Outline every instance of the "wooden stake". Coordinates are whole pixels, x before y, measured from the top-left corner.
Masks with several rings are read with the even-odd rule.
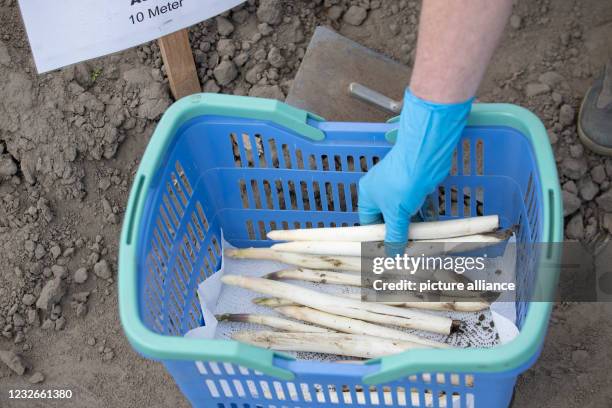
[[[187,28],[162,37],[157,40],[159,45],[169,81],[170,87],[173,95],[177,100],[185,96],[201,92],[201,87],[199,81],[193,56],[189,41],[188,32]]]

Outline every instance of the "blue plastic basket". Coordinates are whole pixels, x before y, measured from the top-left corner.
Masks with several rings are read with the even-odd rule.
[[[184,333],[203,324],[196,292],[197,285],[214,273],[221,261],[221,230],[225,239],[237,247],[269,245],[265,234],[272,229],[355,225],[358,178],[387,153],[396,124],[333,123],[272,100],[201,94],[176,102],[162,118],[141,163],[130,198],[121,240],[119,282],[121,320],[132,345],[143,355],[162,360],[189,401],[196,407],[368,407],[372,406],[467,407],[503,407],[509,404],[517,376],[537,359],[546,331],[551,304],[525,302],[534,290],[553,290],[539,287],[539,273],[521,275],[531,258],[529,253],[518,254],[519,287],[516,318],[522,333],[511,343],[491,349],[431,350],[410,351],[362,365],[296,361],[284,355],[231,341],[186,339]],[[440,219],[488,214],[500,214],[503,226],[518,225],[518,243],[557,242],[562,240],[562,211],[557,173],[545,130],[536,116],[514,105],[476,105],[457,151],[454,170],[433,197],[433,202],[445,202],[438,210]],[[554,262],[550,253],[543,262]]]

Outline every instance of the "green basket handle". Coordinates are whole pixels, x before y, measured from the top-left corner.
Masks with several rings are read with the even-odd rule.
[[[249,369],[257,371],[272,377],[287,381],[291,381],[295,379],[295,375],[292,371],[274,365],[275,359],[279,359],[287,361],[293,361],[296,359],[289,355],[235,341],[224,341],[220,346],[229,352],[220,354],[217,348],[212,348],[209,361],[233,363]],[[207,340],[207,347],[211,347]],[[202,361],[208,361],[204,358]]]
[[[203,93],[188,96],[176,102],[170,109],[174,111],[186,112],[192,117],[203,115],[215,115],[264,120],[270,121],[293,131],[301,136],[314,141],[321,141],[325,139],[325,133],[318,128],[310,125],[307,121],[312,120],[319,122],[326,121],[323,117],[289,105],[279,101],[270,99],[230,95]],[[188,117],[181,120],[189,119]]]

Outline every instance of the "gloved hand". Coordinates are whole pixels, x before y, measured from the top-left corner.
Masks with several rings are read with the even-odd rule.
[[[419,210],[425,199],[446,177],[450,171],[453,152],[465,127],[471,109],[472,99],[465,102],[454,104],[441,104],[429,102],[416,97],[407,89],[405,93],[404,104],[400,117],[397,141],[388,154],[359,181],[358,201],[360,224],[365,225],[386,222],[385,242],[388,253],[402,253],[407,242],[410,217]]]

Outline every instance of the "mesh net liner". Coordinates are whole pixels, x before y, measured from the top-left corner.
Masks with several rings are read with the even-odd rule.
[[[275,330],[268,327],[246,323],[223,322],[218,323],[214,316],[226,313],[245,313],[266,314],[286,318],[271,308],[257,305],[252,302],[253,298],[268,296],[242,288],[222,284],[220,279],[224,274],[258,277],[283,269],[291,268],[291,265],[271,261],[249,260],[241,260],[224,257],[221,269],[198,286],[198,295],[206,325],[187,332],[186,337],[213,339],[231,339],[233,333],[244,330]],[[489,309],[478,312],[437,311],[421,310],[421,312],[445,316],[462,321],[461,329],[449,336],[423,331],[392,327],[425,338],[446,343],[454,347],[463,348],[470,347],[487,348],[510,341],[519,333],[515,325],[515,315],[514,294],[504,293]],[[501,282],[508,278],[508,274],[514,275],[516,263],[514,245],[508,245],[503,257],[487,259],[487,267],[502,271],[502,274],[494,277]],[[360,288],[326,284],[320,284],[290,280],[285,282],[336,295],[360,293]],[[325,354],[297,352],[288,352],[299,359],[323,361],[335,361],[349,358]],[[224,240],[223,245],[224,250],[233,247]]]

